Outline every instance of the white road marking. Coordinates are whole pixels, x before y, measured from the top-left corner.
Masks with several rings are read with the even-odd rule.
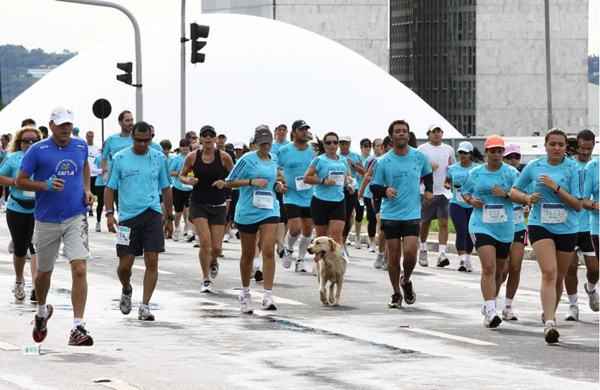
[[[453,335],[441,332],[423,329],[417,328],[405,327],[407,328],[400,328],[403,330],[415,333],[431,336],[462,342],[480,346],[497,346],[497,344],[489,342],[483,341],[477,339],[460,336]]]
[[[159,268],[158,273],[159,274],[170,275],[174,275],[174,273],[172,272],[161,270]],[[145,271],[146,268],[143,266],[137,265],[133,265],[132,268],[135,269]]]
[[[273,298],[276,304],[285,304],[297,306],[303,306],[307,304],[301,302],[293,300],[280,297],[273,295]],[[253,301],[258,302],[262,302],[262,300],[264,293],[256,290],[251,290],[251,294]],[[240,290],[228,289],[222,292],[227,295],[239,296]]]
[[[0,350],[9,351],[17,351],[21,349],[18,346],[0,341]]]

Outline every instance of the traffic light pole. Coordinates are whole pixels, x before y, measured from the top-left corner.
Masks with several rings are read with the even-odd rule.
[[[142,66],[141,43],[140,29],[136,19],[130,11],[124,7],[118,4],[106,1],[94,0],[56,0],[56,1],[98,6],[112,8],[116,9],[124,13],[130,20],[134,28],[135,48],[136,84],[134,85],[136,88],[136,121],[143,121],[143,102],[142,79]]]
[[[185,36],[186,21],[186,0],[181,0],[181,40],[180,38],[181,46],[181,54],[180,65],[181,69],[180,78],[180,137],[182,140],[185,136],[186,128],[186,57],[186,44],[187,40]]]

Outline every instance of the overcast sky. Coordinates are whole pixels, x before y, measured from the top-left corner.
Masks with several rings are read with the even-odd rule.
[[[82,5],[61,3],[53,0],[0,0],[0,44],[19,44],[29,48],[41,48],[47,51],[61,51],[65,49],[73,51],[79,51],[102,40],[102,30],[107,29],[118,29],[126,34],[130,29],[127,18],[114,10]],[[167,4],[171,7],[178,7],[179,0],[112,0],[130,8],[141,21],[146,14],[160,14],[160,9]],[[589,0],[590,7],[589,34],[589,53],[600,53],[600,0]],[[201,0],[188,0],[188,10],[197,12],[201,7]]]

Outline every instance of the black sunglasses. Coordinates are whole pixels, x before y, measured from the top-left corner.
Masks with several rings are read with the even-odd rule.
[[[338,141],[325,141],[324,143],[327,145],[338,145]]]
[[[34,139],[28,139],[23,138],[20,142],[22,143],[26,143],[31,144],[35,143],[39,141],[40,140],[36,138]]]

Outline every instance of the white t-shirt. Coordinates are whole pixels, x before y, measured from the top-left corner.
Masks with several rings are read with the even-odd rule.
[[[94,145],[88,145],[88,164],[90,168],[90,171],[91,177],[95,177],[99,175],[102,171],[100,168],[96,167],[95,161],[96,157],[100,154],[99,148]]]
[[[437,165],[437,168],[433,170],[433,195],[445,195],[449,200],[452,196],[451,190],[445,188],[444,185],[447,175],[447,171],[449,166],[456,162],[453,148],[449,145],[443,143],[437,146],[432,145],[432,144],[428,142],[418,147],[418,150],[425,154],[432,165]],[[424,186],[421,186],[421,192],[424,192]]]

